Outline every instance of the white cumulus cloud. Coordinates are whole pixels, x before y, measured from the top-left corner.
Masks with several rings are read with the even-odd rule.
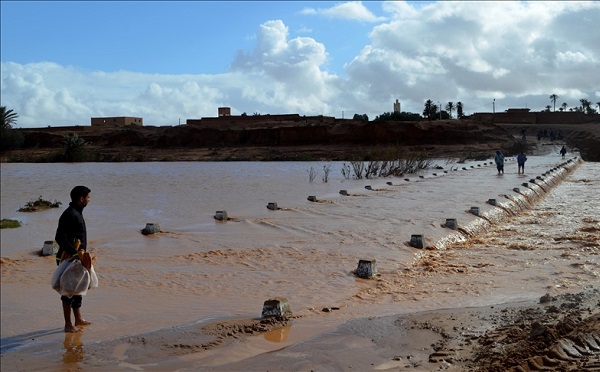
[[[347,20],[367,22],[377,22],[384,21],[386,17],[380,17],[376,16],[367,8],[363,5],[361,1],[354,1],[352,2],[348,2],[337,4],[329,8],[307,8],[302,11],[302,14],[309,15],[321,15],[330,18],[342,19]]]

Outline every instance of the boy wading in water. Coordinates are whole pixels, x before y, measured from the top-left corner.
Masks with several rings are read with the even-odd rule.
[[[526,155],[522,152],[520,152],[517,157],[518,169],[518,173],[524,173],[524,168],[525,162],[527,159]]]
[[[505,159],[503,154],[498,150],[496,152],[495,158],[495,162],[497,166],[498,174],[503,174],[504,172],[504,161]]]
[[[60,247],[56,255],[57,266],[63,259],[67,259],[78,255],[78,251],[86,252],[87,246],[87,235],[85,221],[82,214],[83,210],[89,203],[91,190],[84,186],[77,186],[72,189],[70,195],[71,201],[68,208],[60,216],[55,236],[55,240]],[[82,303],[82,296],[78,295],[68,296],[62,295],[61,298],[65,324],[64,329],[65,332],[82,332],[77,326],[84,326],[92,323],[83,318],[80,310]],[[75,319],[74,325],[71,319],[71,309]]]

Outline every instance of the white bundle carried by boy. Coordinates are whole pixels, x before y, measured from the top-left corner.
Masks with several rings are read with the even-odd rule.
[[[59,265],[55,271],[52,278],[52,288],[62,295],[68,296],[79,295],[86,295],[89,288],[98,288],[98,279],[93,266],[96,257],[92,258],[89,253],[81,250],[77,256],[63,260]]]

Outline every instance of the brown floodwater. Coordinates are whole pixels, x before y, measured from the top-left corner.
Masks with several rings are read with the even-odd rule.
[[[422,310],[474,306],[520,300],[599,285],[600,203],[597,192],[600,188],[600,164],[582,162],[571,175],[562,168],[533,185],[530,181],[564,162],[555,154],[529,157],[525,175],[518,174],[515,159],[508,159],[505,175],[498,175],[490,160],[460,164],[447,160],[433,161],[443,169],[430,169],[417,175],[380,179],[345,179],[341,173],[342,162],[226,162],[38,164],[2,164],[2,218],[17,218],[24,226],[2,231],[2,350],[17,349],[38,342],[51,344],[63,337],[60,296],[49,287],[55,265],[53,258],[37,256],[45,240],[53,240],[58,218],[66,206],[70,189],[79,183],[92,188],[92,200],[84,212],[88,228],[89,252],[98,257],[95,267],[101,284],[84,296],[83,314],[95,323],[81,338],[84,344],[185,324],[231,317],[260,317],[263,302],[272,297],[287,297],[294,314],[302,316],[303,327],[293,326],[263,336],[266,344],[288,343],[333,327],[350,318],[404,313]],[[61,208],[33,213],[17,212],[18,208],[38,197],[63,202]],[[360,259],[376,260],[379,277],[360,280],[353,273]],[[423,234],[428,245],[442,249],[418,250],[408,244],[412,234]],[[146,222],[160,225],[161,234],[141,235]],[[457,218],[459,231],[443,227],[447,218]],[[214,219],[215,212],[225,210],[231,219],[225,222]],[[324,165],[331,167],[328,182],[322,181]],[[468,212],[473,205],[480,208],[481,218]],[[313,182],[308,181],[310,168],[319,172]],[[498,200],[497,207],[487,203],[492,197]],[[266,208],[275,201],[278,211]],[[308,201],[307,196],[316,196],[317,202]],[[322,308],[337,308],[325,313]]]

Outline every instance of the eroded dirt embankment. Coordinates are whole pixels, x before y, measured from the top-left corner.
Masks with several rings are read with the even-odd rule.
[[[86,142],[86,161],[282,161],[347,160],[392,157],[408,153],[415,153],[430,156],[486,157],[496,149],[500,148],[510,151],[514,148],[516,142],[514,137],[498,126],[464,120],[447,120],[428,122],[361,122],[349,121],[330,123],[310,123],[302,125],[275,125],[266,122],[263,127],[233,129],[229,128],[219,129],[185,125],[174,127],[151,127],[101,128],[83,127],[22,129],[26,141],[22,149],[2,153],[2,162],[48,162],[59,161],[65,136],[75,133]]]
[[[349,120],[343,122],[298,124],[282,123],[268,123],[250,128],[206,128],[189,125],[170,127],[134,127],[94,128],[87,126],[20,129],[25,137],[24,147],[16,150],[4,151],[0,154],[0,162],[60,162],[65,137],[74,133],[86,141],[84,161],[102,162],[163,161],[341,161],[387,157],[410,153],[436,157],[454,157],[475,159],[493,154],[496,149],[502,149],[508,155],[514,155],[520,150],[527,150],[527,146],[538,141],[536,135],[539,130],[561,131],[570,152],[575,148],[579,150],[583,159],[587,161],[600,161],[600,123],[570,124],[495,124],[465,120],[452,120],[409,122],[357,122]],[[527,133],[527,142],[521,142],[521,132],[525,128]]]

